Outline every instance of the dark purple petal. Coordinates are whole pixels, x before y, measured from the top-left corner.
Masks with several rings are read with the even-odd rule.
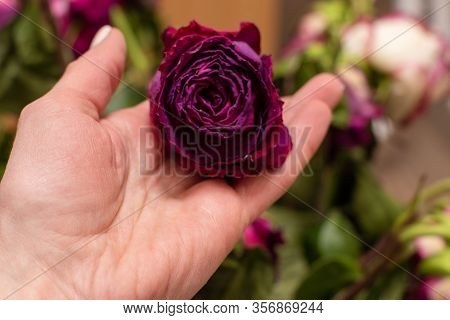
[[[162,34],[162,38],[164,46],[164,52],[168,51],[176,41],[186,36],[193,35],[197,35],[206,38],[214,36],[223,36],[231,40],[246,42],[256,53],[260,54],[260,34],[258,28],[252,23],[241,23],[241,27],[240,31],[236,32],[218,31],[199,24],[195,21],[191,21],[189,25],[178,29],[169,26]]]
[[[260,34],[259,30],[254,23],[244,22],[240,25],[241,29],[236,36],[235,40],[244,42],[248,44],[257,54],[260,54],[261,50],[260,45]]]
[[[77,15],[81,15],[83,18],[91,23],[100,24],[107,23],[109,20],[109,11],[112,6],[121,2],[121,0],[70,0],[72,14]]]
[[[97,32],[101,27],[102,26],[87,26],[89,27],[82,28],[79,32],[74,42],[73,47],[74,55],[78,57],[88,50],[94,37]]]

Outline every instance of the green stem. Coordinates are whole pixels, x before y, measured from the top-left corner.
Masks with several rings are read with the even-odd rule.
[[[363,290],[372,285],[379,275],[390,266],[390,262],[397,259],[403,245],[406,236],[405,234],[401,240],[398,236],[405,228],[415,222],[420,216],[417,209],[426,202],[440,195],[445,192],[450,192],[450,179],[446,179],[426,188],[422,188],[425,180],[423,177],[420,181],[411,204],[399,217],[393,226],[392,231],[381,238],[375,246],[375,250],[371,250],[364,255],[361,259],[361,265],[363,270],[367,270],[363,278],[358,282],[340,291],[335,297],[337,299],[353,299]],[[422,229],[418,230],[411,229],[407,238],[409,239],[416,234],[423,231]],[[442,236],[448,236],[447,226],[441,230],[432,230],[436,232],[439,231]]]
[[[450,178],[448,178],[440,181],[426,188],[421,192],[420,197],[420,204],[422,204],[438,196],[443,193],[448,192],[450,192]]]
[[[42,0],[39,2],[40,8],[41,14],[42,14],[45,21],[47,23],[51,30],[50,30],[53,35],[54,36],[59,37],[58,32],[55,20],[51,14],[49,3],[47,0]],[[68,59],[66,59],[65,50],[64,46],[60,40],[56,40],[56,52],[58,61],[62,67],[64,69],[68,63]]]
[[[119,28],[123,33],[127,42],[128,52],[131,62],[139,69],[144,71],[148,70],[150,65],[148,60],[140,45],[138,40],[129,22],[127,17],[124,13],[120,6],[114,6],[111,10],[111,19],[115,26]]]

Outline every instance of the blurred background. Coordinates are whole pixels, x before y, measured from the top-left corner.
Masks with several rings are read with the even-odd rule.
[[[374,172],[386,189],[403,201],[409,201],[417,185],[417,176],[427,175],[427,183],[431,183],[445,177],[450,176],[450,168],[448,164],[450,160],[450,104],[448,100],[435,105],[422,117],[403,131],[395,133],[376,153],[373,165]],[[241,21],[254,21],[258,26],[262,34],[262,49],[264,53],[271,54],[276,58],[296,33],[298,23],[302,16],[310,11],[316,0],[249,0],[241,1],[237,0],[221,1],[195,0],[186,1],[180,0],[161,0],[159,4],[161,20],[165,25],[183,26],[193,19],[216,28],[229,30],[236,29]],[[450,39],[450,6],[439,9],[449,1],[443,0],[379,0],[376,4],[379,13],[386,13],[392,11],[400,11],[421,18],[434,10],[440,9],[425,20],[432,27]]]
[[[62,73],[66,65],[87,50],[93,37],[102,25],[110,24],[122,30],[128,45],[128,61],[124,80],[105,112],[131,106],[145,99],[147,84],[162,59],[160,33],[168,26],[181,27],[193,20],[217,29],[238,30],[240,21],[253,21],[261,31],[263,53],[272,55],[274,62],[274,80],[282,95],[289,95],[319,72],[337,73],[346,87],[345,96],[334,112],[332,125],[325,142],[312,161],[308,173],[303,175],[279,202],[244,231],[243,238],[209,282],[196,296],[200,299],[219,298],[376,299],[441,299],[450,297],[450,101],[450,0],[216,0],[38,0],[32,1],[0,0],[0,178],[4,171],[14,138],[18,117],[23,107],[49,90]]]

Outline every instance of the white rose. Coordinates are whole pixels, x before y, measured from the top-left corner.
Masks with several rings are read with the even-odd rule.
[[[447,41],[429,29],[418,20],[414,18],[399,14],[382,17],[371,21],[361,20],[347,28],[342,34],[342,47],[343,53],[352,63],[356,63],[363,59],[372,67],[391,78],[391,88],[388,101],[384,102],[387,114],[391,116],[395,121],[402,122],[409,120],[420,111],[449,94],[450,86],[450,48]]]
[[[372,54],[369,59],[373,65],[386,72],[393,72],[403,65],[414,65],[418,67],[432,68],[442,53],[442,48],[440,40],[438,36],[429,30],[417,20],[409,17],[398,15],[392,15],[374,21],[372,28],[371,42],[369,49]]]

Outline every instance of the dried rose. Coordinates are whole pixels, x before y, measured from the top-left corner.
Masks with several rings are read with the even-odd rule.
[[[194,21],[187,26],[179,29],[169,28],[163,33],[164,51],[163,61],[149,86],[149,94],[151,105],[151,118],[163,134],[166,150],[175,151],[187,168],[207,176],[240,178],[247,175],[258,174],[263,170],[279,168],[284,162],[292,146],[290,135],[282,120],[282,102],[272,81],[272,65],[270,56],[260,56],[260,35],[256,25],[249,23],[242,23],[239,32],[219,32],[200,25]]]

